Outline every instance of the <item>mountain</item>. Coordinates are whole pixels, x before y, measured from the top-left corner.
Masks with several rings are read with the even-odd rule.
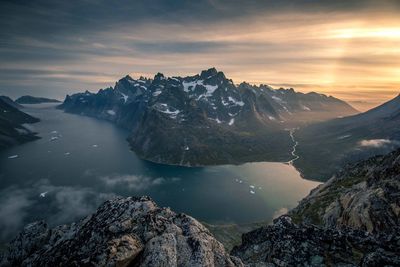
[[[22,96],[15,100],[16,103],[21,104],[32,104],[49,103],[60,103],[61,101],[55,99],[51,99],[42,97],[35,97],[27,95],[26,96]]]
[[[297,147],[297,154],[301,157],[293,163],[302,173],[305,177],[318,180],[328,180],[332,174],[337,171],[346,164],[367,158],[373,155],[384,154],[400,147],[400,95],[381,105],[366,112],[352,116],[330,120],[325,122],[318,123],[304,127],[297,131],[295,135],[296,139],[299,143]]]
[[[222,73],[212,68],[193,76],[183,77],[166,77],[159,72],[153,79],[141,78],[136,80],[129,76],[120,79],[113,88],[99,90],[96,94],[86,92],[67,96],[60,108],[68,112],[109,120],[131,131],[128,140],[132,149],[141,157],[154,162],[190,166],[245,162],[266,160],[287,161],[291,158],[290,152],[293,142],[286,129],[306,122],[352,114],[356,112],[351,106],[338,99],[315,93],[304,94],[296,92],[292,89],[281,89],[275,90],[266,85],[254,86],[247,83],[236,85]]]
[[[36,134],[27,128],[26,124],[34,123],[39,121],[39,119],[33,117],[21,111],[17,108],[18,104],[14,103],[10,98],[2,96],[0,99],[0,149],[2,149],[21,143],[37,139]]]

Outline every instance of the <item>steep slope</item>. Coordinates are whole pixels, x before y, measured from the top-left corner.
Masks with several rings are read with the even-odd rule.
[[[392,232],[394,228],[400,226],[400,149],[384,156],[376,156],[347,167],[329,180],[315,189],[294,209],[290,213],[294,221],[310,223],[321,225],[330,228],[335,227],[339,228],[344,227],[350,227],[374,233],[385,232]]]
[[[24,124],[34,123],[39,121],[39,119],[33,117],[21,111],[17,108],[18,104],[13,103],[12,100],[6,97],[1,97],[0,100],[0,149],[2,149],[21,143],[37,139],[38,138],[35,133],[25,127]]]
[[[159,73],[152,79],[141,78],[136,80],[127,76],[118,81],[114,87],[101,90],[96,94],[88,92],[67,96],[61,107],[64,111],[106,119],[132,131],[128,139],[133,150],[143,158],[155,162],[190,166],[266,160],[281,161],[288,161],[291,156],[289,152],[293,141],[285,129],[306,121],[312,121],[330,117],[352,114],[357,112],[343,101],[315,93],[305,94],[297,93],[292,89],[286,90],[282,89],[276,90],[264,85],[258,87],[243,83],[237,86],[221,72],[212,68],[194,76],[182,77],[166,77]]]
[[[55,99],[51,99],[42,97],[35,97],[27,95],[26,96],[22,96],[15,100],[16,103],[21,104],[32,104],[49,103],[60,103],[61,101]]]
[[[305,177],[320,180],[328,180],[332,174],[346,164],[370,157],[374,155],[387,153],[400,146],[400,95],[382,105],[363,113],[356,115],[332,120],[325,122],[314,124],[296,131],[296,138],[299,143],[297,151],[300,157],[294,164],[302,172]]]
[[[139,198],[117,198],[106,202],[93,214],[75,224],[60,226],[50,230],[44,222],[38,222],[28,225],[24,230],[10,245],[9,249],[3,257],[1,265],[8,266],[242,266],[240,260],[230,256],[224,249],[223,245],[213,238],[209,231],[202,225],[194,219],[184,214],[177,214],[166,208],[160,208],[146,196]]]

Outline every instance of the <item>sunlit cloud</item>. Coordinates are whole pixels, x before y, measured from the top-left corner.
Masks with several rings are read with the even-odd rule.
[[[400,87],[399,75],[400,69],[399,62],[400,19],[397,12],[400,7],[397,1],[347,1],[339,4],[331,1],[275,1],[249,1],[245,5],[240,1],[207,1],[168,2],[156,1],[150,5],[140,1],[124,1],[125,9],[112,6],[104,0],[94,3],[84,3],[83,7],[89,5],[91,13],[82,7],[73,18],[66,10],[75,8],[66,2],[55,10],[42,10],[37,17],[36,2],[27,8],[13,9],[13,5],[7,6],[26,25],[33,25],[31,31],[17,29],[0,32],[5,37],[0,44],[0,90],[15,97],[29,92],[36,95],[45,94],[62,99],[65,94],[88,89],[93,91],[113,85],[115,81],[127,74],[152,77],[157,71],[169,75],[193,75],[206,68],[214,66],[221,70],[236,83],[244,81],[257,84],[270,84],[276,87],[292,87],[302,92],[317,91],[341,97],[363,110],[381,103],[397,95]],[[118,16],[110,16],[102,10],[116,9]],[[39,70],[26,76],[23,70]],[[43,17],[55,22],[50,25]],[[5,14],[4,18],[10,18],[11,14]],[[357,97],[351,94],[358,91]]]

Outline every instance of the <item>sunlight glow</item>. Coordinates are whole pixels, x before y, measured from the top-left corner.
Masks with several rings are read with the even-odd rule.
[[[332,37],[335,38],[341,38],[345,39],[354,38],[381,38],[396,39],[400,39],[400,28],[379,28],[375,29],[367,28],[351,28],[349,29],[345,29],[335,30]]]

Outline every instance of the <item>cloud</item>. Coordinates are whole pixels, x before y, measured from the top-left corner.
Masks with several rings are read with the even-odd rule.
[[[4,189],[0,192],[0,241],[6,241],[13,237],[28,223],[38,220],[44,220],[52,226],[67,223],[78,220],[91,213],[103,202],[116,196],[115,194],[98,192],[90,188],[85,188],[65,186],[58,186],[50,184],[48,180],[40,180],[34,184],[24,187],[18,187],[14,186]],[[38,196],[43,192],[47,192],[44,198]]]
[[[368,140],[363,140],[359,142],[359,145],[362,147],[379,148],[391,145],[397,145],[400,143],[397,141],[386,139],[370,139]]]
[[[99,179],[108,187],[116,187],[118,186],[125,187],[131,190],[138,191],[145,190],[155,186],[161,185],[167,183],[175,183],[180,181],[180,178],[175,177],[167,179],[162,177],[153,178],[151,177],[139,175],[115,175],[111,176],[104,176]]]
[[[0,239],[3,240],[12,236],[19,230],[21,230],[21,228],[27,215],[27,209],[35,202],[29,198],[25,190],[22,190],[13,188],[9,188],[3,191],[0,196]]]

